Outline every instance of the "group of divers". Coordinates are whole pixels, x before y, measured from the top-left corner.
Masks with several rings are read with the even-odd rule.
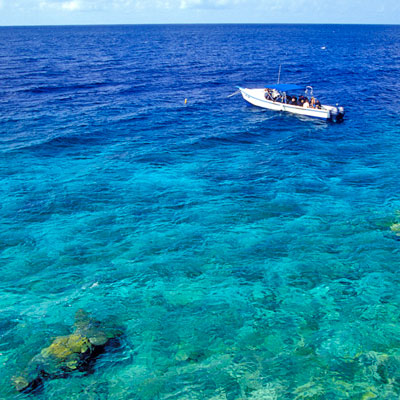
[[[287,95],[285,92],[281,93],[278,90],[266,88],[265,91],[265,99],[275,102],[280,102],[291,105],[296,106],[307,108],[312,108],[321,109],[321,104],[319,100],[313,97],[309,99],[301,94],[298,98],[295,96]]]

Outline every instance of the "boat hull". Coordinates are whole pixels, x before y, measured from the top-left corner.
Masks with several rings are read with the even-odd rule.
[[[259,107],[268,109],[276,111],[283,111],[299,115],[302,115],[314,118],[325,120],[331,119],[331,110],[335,107],[323,105],[321,109],[315,109],[310,107],[306,108],[304,107],[291,105],[277,101],[267,100],[265,97],[265,93],[264,89],[255,89],[239,88],[243,98],[245,100],[251,104]]]

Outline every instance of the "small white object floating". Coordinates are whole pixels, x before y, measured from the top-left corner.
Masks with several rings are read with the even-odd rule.
[[[321,47],[322,50],[325,50],[326,48],[326,46]]]
[[[337,122],[342,120],[345,113],[343,107],[323,105],[313,96],[313,90],[311,86],[303,87],[303,86],[287,84],[272,84],[262,88],[251,89],[238,87],[243,98],[249,103],[259,107],[277,111],[283,111],[315,118],[326,120],[331,120]],[[298,97],[293,94],[305,89],[305,95],[299,95]],[[310,98],[306,97],[310,93]]]

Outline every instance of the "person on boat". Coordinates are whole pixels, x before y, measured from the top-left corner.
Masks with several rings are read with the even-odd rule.
[[[273,100],[273,99],[271,95],[271,89],[267,88],[265,90],[265,98],[268,100]]]
[[[292,96],[290,104],[291,103],[293,105],[297,105],[297,97],[296,96]]]
[[[313,97],[311,97],[310,106],[311,108],[315,108],[315,98]]]
[[[317,98],[315,101],[315,106],[317,109],[321,109],[321,103]]]
[[[273,101],[276,101],[277,100],[279,96],[279,92],[275,89],[273,89],[271,94]]]
[[[308,101],[308,99],[306,98],[303,104],[304,109],[305,108],[309,108],[310,104]]]
[[[306,97],[302,95],[300,95],[298,99],[298,104],[299,106],[303,106],[306,100]]]

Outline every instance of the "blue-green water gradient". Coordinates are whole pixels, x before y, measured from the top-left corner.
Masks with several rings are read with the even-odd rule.
[[[400,397],[400,238],[395,231],[400,219],[399,176],[400,154],[400,82],[400,27],[332,26],[207,25],[203,26],[149,26],[0,28],[0,225],[0,364],[0,399],[24,399],[34,395],[18,394],[10,382],[42,348],[48,346],[55,337],[71,333],[75,311],[81,308],[124,329],[120,345],[98,358],[93,374],[73,373],[66,378],[46,381],[43,390],[33,396],[39,399],[181,400],[186,399],[238,400],[275,399],[394,399]],[[236,85],[256,87],[275,80],[281,62],[283,82],[311,84],[323,103],[344,105],[347,113],[343,124],[333,124],[257,109],[238,96],[229,98]]]

